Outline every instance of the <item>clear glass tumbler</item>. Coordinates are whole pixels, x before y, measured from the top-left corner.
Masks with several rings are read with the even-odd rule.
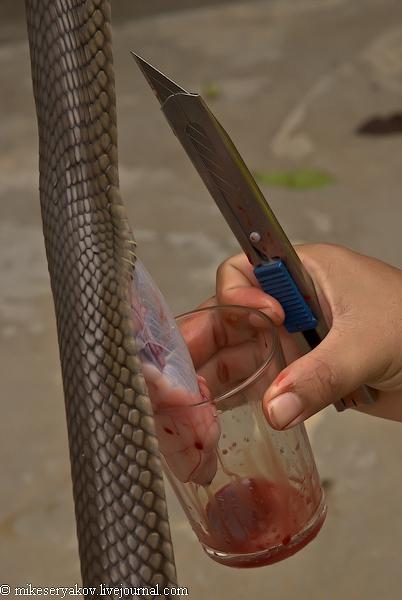
[[[232,567],[255,567],[277,562],[297,552],[316,536],[324,521],[326,513],[325,499],[304,425],[298,425],[287,431],[279,432],[270,427],[263,413],[262,400],[265,391],[285,365],[276,327],[269,318],[257,310],[238,306],[213,306],[181,315],[176,321],[190,353],[198,379],[200,394],[196,403],[188,403],[188,397],[176,396],[174,402],[154,403],[155,420],[166,474],[205,552],[214,560]]]

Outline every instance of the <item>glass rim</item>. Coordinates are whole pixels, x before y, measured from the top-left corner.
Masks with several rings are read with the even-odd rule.
[[[265,320],[270,327],[271,337],[271,344],[267,351],[267,355],[258,368],[242,381],[227,391],[209,400],[203,400],[194,404],[186,406],[185,408],[200,407],[204,405],[212,405],[217,406],[220,402],[233,396],[241,391],[258,379],[271,362],[279,345],[279,339],[278,328],[270,317],[257,308],[242,305],[230,304],[221,304],[217,305],[212,305],[199,308],[179,314],[175,318],[176,324],[181,319],[187,318],[198,313],[218,311],[220,310],[233,309],[245,311],[252,313]],[[156,412],[168,412],[183,409],[183,404],[166,409],[159,410]]]

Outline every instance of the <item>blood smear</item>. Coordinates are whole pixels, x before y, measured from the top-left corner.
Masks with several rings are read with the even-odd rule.
[[[240,556],[237,564],[230,563],[234,566],[244,567],[249,566],[258,566],[275,562],[292,554],[308,543],[319,531],[322,521],[318,525],[316,531],[296,547],[287,548],[293,536],[300,532],[315,513],[316,508],[310,498],[303,495],[295,488],[287,484],[279,483],[257,478],[246,478],[236,480],[224,486],[212,496],[206,508],[208,536],[204,534],[201,541],[210,548],[230,554],[252,554],[280,546],[274,557],[257,556],[251,563]]]

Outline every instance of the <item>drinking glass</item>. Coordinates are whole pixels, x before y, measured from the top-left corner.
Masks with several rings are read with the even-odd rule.
[[[277,328],[267,316],[258,310],[240,306],[210,306],[181,315],[175,320],[187,346],[197,376],[199,395],[191,391],[192,402],[185,390],[160,386],[158,393],[151,387],[155,420],[165,472],[205,552],[217,562],[234,567],[252,567],[270,564],[286,558],[301,549],[317,535],[325,519],[326,511],[325,499],[304,425],[300,424],[286,431],[275,431],[267,422],[262,407],[263,394],[285,365]]]

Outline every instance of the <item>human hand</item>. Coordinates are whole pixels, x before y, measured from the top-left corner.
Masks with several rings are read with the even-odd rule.
[[[292,344],[291,336],[281,326],[281,337],[284,344],[288,365],[278,376],[266,392],[263,401],[264,412],[271,425],[277,429],[283,429],[299,423],[328,405],[351,393],[364,383],[377,390],[377,402],[373,405],[361,405],[357,409],[374,415],[402,421],[402,271],[376,259],[362,255],[340,246],[321,244],[299,246],[295,249],[314,282],[320,304],[330,327],[329,333],[318,347],[301,357]],[[216,295],[218,304],[241,304],[261,309],[277,324],[283,324],[284,314],[279,303],[260,289],[253,273],[253,269],[244,254],[227,259],[218,269]]]

